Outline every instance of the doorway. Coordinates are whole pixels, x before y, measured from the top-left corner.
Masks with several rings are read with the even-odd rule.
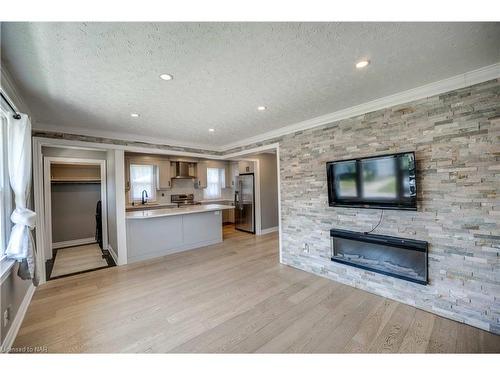
[[[279,171],[277,150],[273,148],[244,154],[239,154],[233,158],[239,165],[239,176],[235,178],[238,183],[242,178],[250,180],[247,190],[252,189],[253,206],[252,210],[247,209],[241,204],[239,208],[235,203],[235,213],[240,207],[241,215],[246,219],[243,224],[254,221],[253,230],[248,230],[248,226],[244,225],[240,229],[259,235],[263,235],[275,232],[279,232]],[[240,184],[235,187],[235,191],[245,191],[244,187],[239,186]]]
[[[44,185],[46,242],[45,246],[46,274],[46,279],[50,280],[109,267],[115,265],[114,261],[108,252],[106,194],[106,160],[86,159],[80,159],[65,157],[44,157]]]

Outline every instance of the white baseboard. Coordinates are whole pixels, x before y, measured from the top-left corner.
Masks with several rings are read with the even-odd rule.
[[[94,237],[88,237],[90,238],[86,238],[80,239],[67,241],[57,242],[52,244],[52,248],[55,249],[63,248],[68,247],[78,246],[87,244],[96,243],[96,241]]]
[[[13,321],[3,343],[1,347],[1,353],[9,352],[14,342],[23,321],[27,310],[36,289],[34,285],[30,283],[30,285]]]
[[[116,253],[113,248],[112,248],[110,244],[108,244],[108,246],[107,250],[108,250],[116,265],[118,265],[118,257]]]
[[[263,235],[278,231],[279,229],[279,227],[277,226],[275,227],[268,228],[264,229],[261,229],[260,235]]]

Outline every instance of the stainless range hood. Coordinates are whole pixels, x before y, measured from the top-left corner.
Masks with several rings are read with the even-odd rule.
[[[195,176],[191,176],[189,172],[189,168],[190,164],[194,164],[188,162],[176,161],[175,163],[174,161],[175,168],[174,173],[175,171],[175,176],[171,178],[176,179],[193,179],[197,178]]]

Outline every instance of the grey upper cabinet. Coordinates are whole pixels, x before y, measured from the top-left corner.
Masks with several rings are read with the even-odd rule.
[[[162,190],[171,189],[172,185],[171,178],[171,164],[170,160],[159,160],[157,163],[157,188],[158,190]]]
[[[199,161],[196,165],[196,170],[197,182],[198,182],[197,186],[199,189],[203,189],[207,187],[207,168],[208,166],[207,161]]]
[[[228,167],[227,169],[229,173],[226,174],[226,187],[233,188],[235,187],[236,183],[236,178],[239,174],[239,163],[236,161],[232,161],[228,162]]]

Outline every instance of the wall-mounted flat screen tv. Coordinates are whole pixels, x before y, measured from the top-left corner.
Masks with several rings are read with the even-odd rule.
[[[410,152],[403,153],[329,162],[327,164],[328,194],[330,206],[411,210],[417,210],[416,199],[417,194],[415,152]]]

